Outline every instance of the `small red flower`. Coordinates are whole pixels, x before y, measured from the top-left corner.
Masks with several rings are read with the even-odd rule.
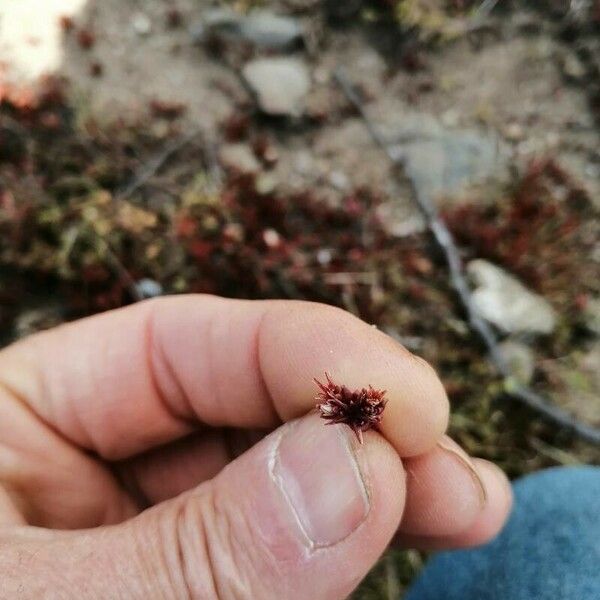
[[[376,390],[370,385],[366,388],[351,390],[347,386],[334,384],[328,373],[325,373],[326,383],[324,384],[315,379],[314,380],[320,390],[315,398],[318,402],[316,408],[320,411],[320,416],[330,424],[342,423],[348,425],[353,431],[362,445],[362,433],[367,430],[376,426],[381,420],[383,411],[387,402],[385,395],[385,390]]]

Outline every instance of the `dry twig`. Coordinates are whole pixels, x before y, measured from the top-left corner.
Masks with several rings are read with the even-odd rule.
[[[572,416],[530,388],[515,381],[501,353],[498,338],[491,326],[480,316],[473,303],[470,289],[464,273],[462,263],[457,246],[452,235],[444,222],[440,217],[433,201],[411,181],[413,198],[424,217],[433,237],[445,256],[448,265],[451,282],[468,316],[470,326],[481,339],[489,352],[491,360],[505,381],[505,389],[508,394],[554,423],[576,434],[589,442],[600,445],[600,429],[582,422]],[[335,79],[345,95],[358,112],[374,142],[384,151],[393,165],[403,168],[404,164],[399,154],[388,143],[368,115],[361,101],[351,84],[342,72],[338,69],[335,74]]]
[[[136,302],[144,300],[144,297],[141,293],[135,281],[132,276],[123,264],[116,253],[112,249],[108,241],[100,236],[96,236],[96,242],[98,246],[105,255],[108,262],[115,273],[125,285],[134,301]]]
[[[201,133],[200,130],[194,130],[190,132],[182,135],[168,143],[163,150],[158,153],[143,165],[134,176],[130,182],[116,192],[115,199],[120,200],[128,198],[149,181],[167,161],[173,155],[193,140],[197,136]]]
[[[477,9],[473,15],[473,19],[477,21],[487,18],[494,8],[498,4],[499,0],[484,0]]]

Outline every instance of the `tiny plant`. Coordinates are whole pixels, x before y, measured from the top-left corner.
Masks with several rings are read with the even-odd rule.
[[[316,407],[324,420],[329,424],[341,423],[350,427],[361,444],[363,440],[362,433],[376,426],[381,420],[383,411],[386,405],[385,390],[376,390],[370,385],[366,388],[352,390],[344,385],[339,385],[333,382],[328,373],[325,373],[326,384],[314,379],[319,389],[316,397],[317,403]]]

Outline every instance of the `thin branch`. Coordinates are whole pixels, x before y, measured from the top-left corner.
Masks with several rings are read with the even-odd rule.
[[[123,264],[117,255],[111,247],[108,241],[98,235],[94,234],[96,237],[96,242],[106,256],[107,260],[116,274],[124,283],[135,302],[141,301],[145,299],[132,276]]]
[[[173,154],[177,152],[193,140],[197,136],[202,132],[199,129],[180,136],[169,143],[158,153],[143,165],[135,174],[131,181],[115,193],[115,199],[120,200],[128,198],[151,179]]]
[[[515,382],[500,350],[498,338],[491,326],[480,315],[473,303],[470,289],[463,269],[459,251],[451,233],[444,222],[440,217],[432,199],[416,186],[409,173],[405,173],[411,185],[413,198],[423,216],[436,242],[444,254],[449,270],[451,282],[467,314],[470,326],[481,339],[489,352],[491,361],[505,380],[507,393],[554,423],[575,433],[589,442],[600,445],[600,429],[581,422],[565,411],[554,405],[541,395],[524,385]],[[370,118],[354,89],[343,73],[338,69],[335,74],[335,79],[345,95],[358,112],[374,142],[383,150],[394,166],[404,168],[405,166],[400,155],[388,143]]]
[[[499,0],[484,0],[477,9],[473,15],[473,19],[477,21],[487,18],[494,8],[498,4]]]

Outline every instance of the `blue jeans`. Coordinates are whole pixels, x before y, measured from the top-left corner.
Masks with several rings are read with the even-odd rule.
[[[526,477],[514,483],[515,507],[506,528],[495,540],[481,548],[440,553],[433,558],[407,594],[406,600],[600,600],[600,467],[579,467],[575,468],[553,468]]]

